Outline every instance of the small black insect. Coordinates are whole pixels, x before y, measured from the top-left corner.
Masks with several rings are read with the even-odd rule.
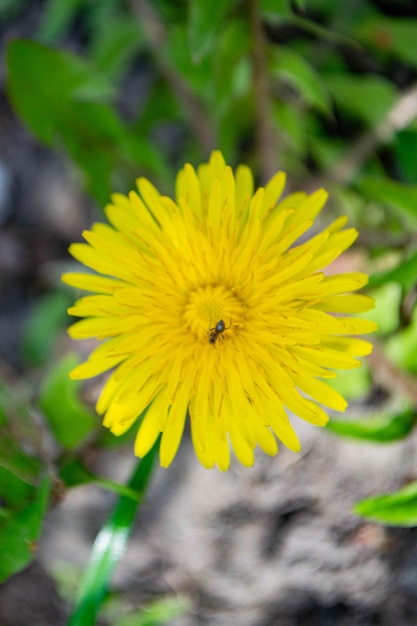
[[[227,330],[225,323],[223,320],[219,320],[214,328],[211,328],[209,334],[209,343],[214,345],[218,338],[220,334]]]

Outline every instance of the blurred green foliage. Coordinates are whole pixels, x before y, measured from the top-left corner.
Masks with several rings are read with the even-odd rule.
[[[67,309],[72,304],[72,296],[60,289],[55,289],[39,297],[36,302],[31,311],[31,315],[26,324],[22,335],[21,348],[22,355],[27,362],[33,365],[42,365],[48,362],[53,356],[54,346],[56,336],[66,324],[68,316]]]
[[[188,602],[183,598],[168,598],[148,604],[140,613],[132,614],[126,616],[112,623],[116,626],[161,626],[169,623],[169,621],[182,614],[190,608]]]
[[[138,175],[148,176],[162,191],[172,192],[175,170],[185,162],[205,159],[212,148],[220,148],[230,163],[247,162],[262,182],[266,167],[262,146],[258,145],[259,125],[266,124],[276,141],[276,164],[289,172],[292,186],[309,187],[326,184],[333,199],[329,211],[346,212],[361,234],[359,242],[373,271],[369,282],[376,298],[381,344],[397,369],[413,376],[417,371],[417,330],[416,311],[417,241],[415,235],[417,212],[417,17],[414,2],[386,3],[367,0],[353,4],[326,0],[166,0],[142,1],[48,0],[30,37],[10,40],[6,61],[8,98],[16,114],[38,140],[68,158],[90,197],[102,208],[112,191],[129,191]],[[0,581],[21,569],[31,560],[50,496],[91,481],[129,498],[129,488],[99,478],[85,465],[84,452],[107,441],[76,383],[66,377],[75,356],[57,361],[57,345],[64,332],[69,295],[58,286],[38,298],[22,337],[22,355],[32,376],[43,376],[39,392],[6,377],[0,387],[0,527]],[[415,411],[404,398],[402,408],[378,410],[376,417],[332,422],[330,428],[336,434],[383,443],[407,436],[415,426]],[[386,523],[416,525],[414,486],[398,494],[362,503],[357,512]],[[349,397],[358,400],[372,393],[372,370],[367,367],[340,377],[334,384]],[[28,0],[2,0],[0,16],[6,26],[29,8]],[[119,622],[123,624],[158,624],[164,619],[147,616]],[[45,453],[45,430],[53,441],[52,452]],[[255,24],[261,25],[261,50]],[[263,54],[261,65],[254,63],[258,54]],[[411,101],[404,97],[412,89]]]
[[[338,434],[342,436],[371,441],[379,443],[386,443],[402,439],[410,433],[417,423],[417,413],[413,410],[405,410],[400,413],[381,416],[375,416],[370,419],[357,421],[349,420],[350,421],[334,420],[330,421],[328,428],[331,432]]]
[[[80,384],[70,380],[69,373],[79,362],[78,358],[73,355],[69,354],[49,372],[43,383],[39,396],[39,405],[56,440],[64,449],[71,450],[83,444],[86,437],[96,428],[97,420],[81,401],[79,397],[79,390]]]
[[[389,525],[396,526],[413,527],[417,526],[417,482],[416,480],[394,494],[386,494],[360,502],[355,508],[356,512],[365,517],[375,521]]]
[[[32,420],[27,399],[24,394],[13,392],[4,383],[0,382],[0,546],[2,557],[0,564],[0,583],[29,564],[35,552],[43,518],[47,510],[51,484],[51,480],[37,452],[40,440],[36,423]]]

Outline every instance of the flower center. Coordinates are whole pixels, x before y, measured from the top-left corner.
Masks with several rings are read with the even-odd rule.
[[[233,290],[222,285],[208,285],[199,288],[191,292],[183,314],[184,323],[196,336],[199,340],[208,341],[211,333],[216,332],[216,339],[224,330],[238,327],[242,327],[244,316],[244,304],[234,295]],[[219,325],[219,321],[224,323]]]

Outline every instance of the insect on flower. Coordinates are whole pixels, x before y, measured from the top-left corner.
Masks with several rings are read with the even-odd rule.
[[[70,254],[94,272],[76,271],[63,276],[66,283],[91,293],[78,300],[68,313],[81,318],[68,330],[72,339],[96,339],[98,343],[86,362],[77,366],[70,374],[73,379],[91,378],[111,369],[97,403],[97,412],[103,416],[103,424],[116,435],[122,435],[141,417],[133,451],[144,458],[160,436],[160,465],[168,467],[177,453],[188,416],[195,453],[205,468],[229,469],[232,449],[243,466],[253,466],[256,446],[273,457],[278,451],[278,439],[293,452],[300,451],[300,442],[287,414],[294,414],[317,426],[324,426],[328,419],[326,408],[344,412],[348,403],[329,382],[338,370],[359,368],[361,358],[372,352],[372,344],[359,336],[376,331],[376,323],[357,315],[374,308],[373,298],[358,292],[367,282],[367,276],[361,272],[330,273],[325,270],[357,239],[357,229],[346,227],[347,218],[342,216],[305,238],[327,200],[326,190],[318,189],[312,193],[294,192],[283,197],[285,174],[278,171],[263,188],[256,189],[250,168],[240,164],[234,173],[218,150],[196,169],[187,163],[177,175],[174,199],[160,194],[147,179],[138,178],[137,189],[126,196],[114,194],[105,210],[110,224],[99,222],[83,233],[86,243],[72,243]]]
[[[222,333],[230,327],[226,328],[225,323],[223,320],[219,320],[214,328],[211,328],[209,334],[209,343],[213,345],[215,344],[220,334]]]

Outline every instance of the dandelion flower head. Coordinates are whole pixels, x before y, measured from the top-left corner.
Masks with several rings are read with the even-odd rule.
[[[353,293],[366,285],[367,277],[361,272],[327,275],[322,271],[358,237],[355,228],[345,228],[346,218],[342,217],[307,240],[304,236],[325,204],[327,194],[322,188],[309,195],[301,191],[282,198],[286,175],[279,171],[264,188],[255,189],[250,168],[240,165],[234,174],[218,151],[195,171],[189,163],[176,175],[176,201],[159,193],[144,177],[137,180],[138,191],[128,195],[114,194],[105,211],[110,224],[97,223],[83,235],[87,243],[71,244],[70,254],[96,273],[65,273],[64,282],[93,294],[78,300],[68,313],[81,318],[68,330],[74,339],[96,338],[100,342],[87,361],[74,369],[70,376],[77,379],[93,377],[112,368],[97,403],[97,412],[104,415],[103,422],[116,436],[125,432],[141,416],[134,449],[139,458],[148,452],[161,433],[160,458],[162,466],[168,466],[176,455],[188,416],[196,456],[205,467],[229,468],[231,447],[242,465],[252,466],[256,446],[271,456],[278,453],[277,439],[294,452],[301,446],[287,414],[292,413],[317,426],[325,425],[328,418],[323,406],[342,412],[348,406],[344,398],[325,381],[336,377],[335,370],[360,367],[359,357],[371,353],[371,343],[355,336],[375,331],[375,323],[351,315],[371,309],[374,301],[367,295]]]

